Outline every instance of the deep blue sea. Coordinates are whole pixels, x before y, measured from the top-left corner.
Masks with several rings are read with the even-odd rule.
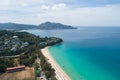
[[[79,29],[75,30],[24,30],[31,33],[32,33],[36,35],[43,36],[54,36],[62,38],[64,41],[63,43],[50,47],[49,46],[49,50],[56,61],[61,67],[70,77],[73,80],[120,80],[120,27],[80,27]]]

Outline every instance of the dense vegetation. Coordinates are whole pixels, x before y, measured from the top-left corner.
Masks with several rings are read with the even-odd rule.
[[[5,72],[7,67],[13,67],[14,66],[13,62],[14,64],[13,59],[9,58],[11,59],[1,58],[0,59],[0,74]]]
[[[46,76],[49,80],[50,77],[52,80],[55,80],[55,76],[54,78],[55,74],[54,71],[56,71],[52,68],[51,64],[47,62],[47,60],[41,52],[40,50],[39,54],[40,52],[39,56],[42,70],[46,75]]]
[[[39,38],[41,37],[37,36],[36,36],[32,34],[25,32],[16,32],[4,31],[0,31],[0,45],[1,43],[0,48],[0,56],[9,56],[20,55],[18,54],[23,53],[27,51],[27,49],[30,50],[29,48],[31,48],[31,50],[35,48],[36,47],[42,48],[46,46],[50,46],[55,44],[58,43],[62,42],[62,39],[54,37],[49,37],[51,38],[46,37],[42,38],[44,37]],[[18,41],[19,43],[24,42],[28,42],[29,44],[29,46],[27,47],[22,48],[18,47],[16,51],[11,51],[10,48],[12,47],[12,43],[9,43],[6,45],[5,43],[6,39],[10,42],[10,41],[13,36],[18,36],[19,40]]]
[[[31,67],[34,65],[36,59],[39,58],[40,60],[40,64],[42,72],[44,72],[45,76],[46,74],[47,79],[56,80],[55,76],[55,72],[53,71],[55,71],[52,67],[50,63],[48,63],[47,59],[45,57],[41,52],[40,49],[44,47],[54,45],[54,44],[62,42],[62,39],[54,37],[49,37],[51,38],[46,37],[42,38],[43,37],[36,36],[32,34],[25,32],[16,32],[4,31],[0,31],[0,42],[1,40],[0,44],[3,44],[1,45],[0,46],[4,49],[2,50],[0,50],[0,73],[2,73],[6,71],[4,70],[8,67],[10,67],[14,66],[14,63],[12,58],[4,58],[7,56],[5,55],[12,56],[10,55],[15,56],[16,54],[20,55],[20,65],[23,65]],[[6,38],[7,40],[11,39],[12,36],[18,36],[19,40],[17,41],[22,42],[28,42],[29,44],[30,45],[26,47],[21,49],[21,47],[19,50],[19,48],[15,51],[10,51],[7,47],[7,50],[5,45],[5,50],[4,47]],[[40,65],[36,65],[36,70],[38,70],[39,66]],[[23,54],[21,56],[21,53],[25,53]],[[7,45],[9,45],[8,43]]]
[[[24,56],[23,54],[20,58],[20,63],[21,65],[25,65],[30,67],[34,65],[33,64],[37,58],[38,56],[40,59],[40,65],[42,70],[41,73],[43,71],[45,74],[47,78],[47,79],[51,78],[49,79],[56,80],[54,71],[55,71],[52,67],[50,63],[48,63],[47,59],[45,57],[41,52],[40,50],[36,49],[33,50],[31,46],[32,51],[31,49],[30,51],[28,50],[25,54]],[[37,66],[39,65],[36,65],[36,69],[37,71],[39,67]],[[38,72],[37,76],[39,74]]]
[[[0,45],[1,43],[0,48],[1,46],[0,51],[0,56],[12,56],[17,55],[26,51],[26,49],[29,49],[25,47],[23,48],[16,48],[18,49],[14,52],[9,49],[13,46],[10,45],[13,45],[9,43],[9,45],[5,45],[5,41],[6,39],[9,40],[13,37],[11,36],[18,36],[20,41],[19,40],[20,44],[22,42],[27,42],[30,44],[28,45],[38,44],[40,42],[40,38],[31,34],[30,34],[26,32],[16,32],[4,31],[0,31]],[[8,47],[11,46],[10,48]]]

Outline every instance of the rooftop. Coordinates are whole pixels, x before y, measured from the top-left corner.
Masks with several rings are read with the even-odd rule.
[[[14,67],[6,68],[6,70],[11,70],[21,68],[25,68],[25,66],[16,66],[18,67]]]

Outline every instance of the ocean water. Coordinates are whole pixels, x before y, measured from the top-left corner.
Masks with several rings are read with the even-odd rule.
[[[31,33],[32,33],[36,35],[43,36],[52,36],[61,37],[64,41],[63,43],[50,47],[49,46],[49,50],[56,61],[61,67],[70,77],[73,80],[120,80],[120,28],[118,27],[82,27],[76,30],[24,30]]]

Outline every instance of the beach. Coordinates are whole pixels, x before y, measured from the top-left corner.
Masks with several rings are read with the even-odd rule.
[[[57,63],[51,55],[48,49],[48,47],[47,47],[43,49],[41,49],[41,51],[43,54],[48,60],[48,61],[52,66],[55,70],[56,76],[57,79],[60,80],[72,80],[70,78],[62,69]]]

